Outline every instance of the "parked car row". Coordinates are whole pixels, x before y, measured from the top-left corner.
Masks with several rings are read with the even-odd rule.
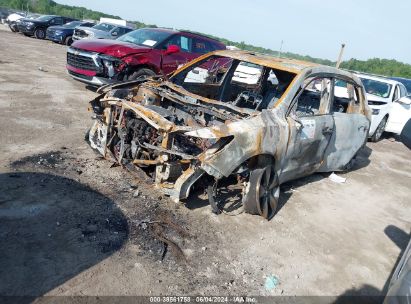
[[[406,123],[411,117],[411,110],[410,106],[411,100],[408,96],[407,88],[400,82],[389,78],[361,73],[355,73],[361,80],[367,94],[368,103],[372,111],[372,118],[369,133],[369,139],[374,142],[379,141],[384,131],[400,135]],[[346,87],[346,83],[339,82],[335,93],[346,97],[346,91],[341,91]]]
[[[49,26],[46,32],[46,39],[59,43],[70,46],[73,42],[73,36],[76,28],[80,26],[83,27],[91,27],[95,26],[95,23],[87,21],[73,21],[60,26]]]
[[[13,32],[20,32],[27,36],[33,36],[38,39],[47,39],[52,41],[70,46],[74,40],[87,39],[115,39],[133,30],[133,28],[129,26],[107,22],[101,22],[97,24],[89,21],[82,21],[72,18],[60,16],[17,13],[14,13],[9,15],[6,21]],[[123,21],[121,20],[110,19],[114,21]]]

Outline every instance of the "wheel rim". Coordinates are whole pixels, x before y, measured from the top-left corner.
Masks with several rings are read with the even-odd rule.
[[[37,36],[39,39],[43,39],[44,37],[44,32],[42,30],[38,30],[37,35]]]
[[[277,182],[276,175],[273,168],[269,166],[262,170],[259,179],[259,183],[257,183],[257,196],[259,200],[257,207],[260,215],[267,219],[271,217],[277,208],[279,192],[279,188]]]
[[[385,117],[382,122],[381,120],[381,122],[377,128],[376,133],[377,133],[376,136],[377,141],[382,135],[383,131],[385,127],[386,121]]]
[[[276,172],[272,166],[268,166],[261,169],[255,169],[252,173],[250,177],[249,184],[249,189],[244,203],[246,208],[249,212],[254,214],[258,214],[266,219],[272,218],[277,208],[280,189],[278,184],[278,180]]]

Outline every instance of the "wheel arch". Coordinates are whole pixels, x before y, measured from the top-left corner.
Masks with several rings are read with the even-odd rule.
[[[154,73],[158,74],[159,72],[155,65],[149,64],[148,63],[144,64],[134,64],[131,62],[132,63],[128,63],[127,70],[127,75],[131,75],[129,74],[139,71],[137,70],[146,69],[152,70]]]

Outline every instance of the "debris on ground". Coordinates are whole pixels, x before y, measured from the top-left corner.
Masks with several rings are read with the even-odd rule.
[[[329,177],[330,180],[336,183],[344,183],[346,182],[346,178],[344,178],[335,174],[336,173],[332,173]]]
[[[267,277],[265,283],[265,288],[268,292],[269,291],[275,288],[279,283],[279,279],[274,275],[271,275]]]

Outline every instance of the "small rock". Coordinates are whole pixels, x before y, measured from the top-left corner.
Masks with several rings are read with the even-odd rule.
[[[138,197],[140,195],[140,191],[138,189],[134,192],[133,197]]]
[[[206,248],[205,246],[201,248],[202,251],[206,251],[207,247]]]
[[[88,225],[85,231],[87,233],[94,233],[98,231],[98,226],[96,225]]]
[[[56,222],[56,225],[59,226],[60,226],[60,222]]]

